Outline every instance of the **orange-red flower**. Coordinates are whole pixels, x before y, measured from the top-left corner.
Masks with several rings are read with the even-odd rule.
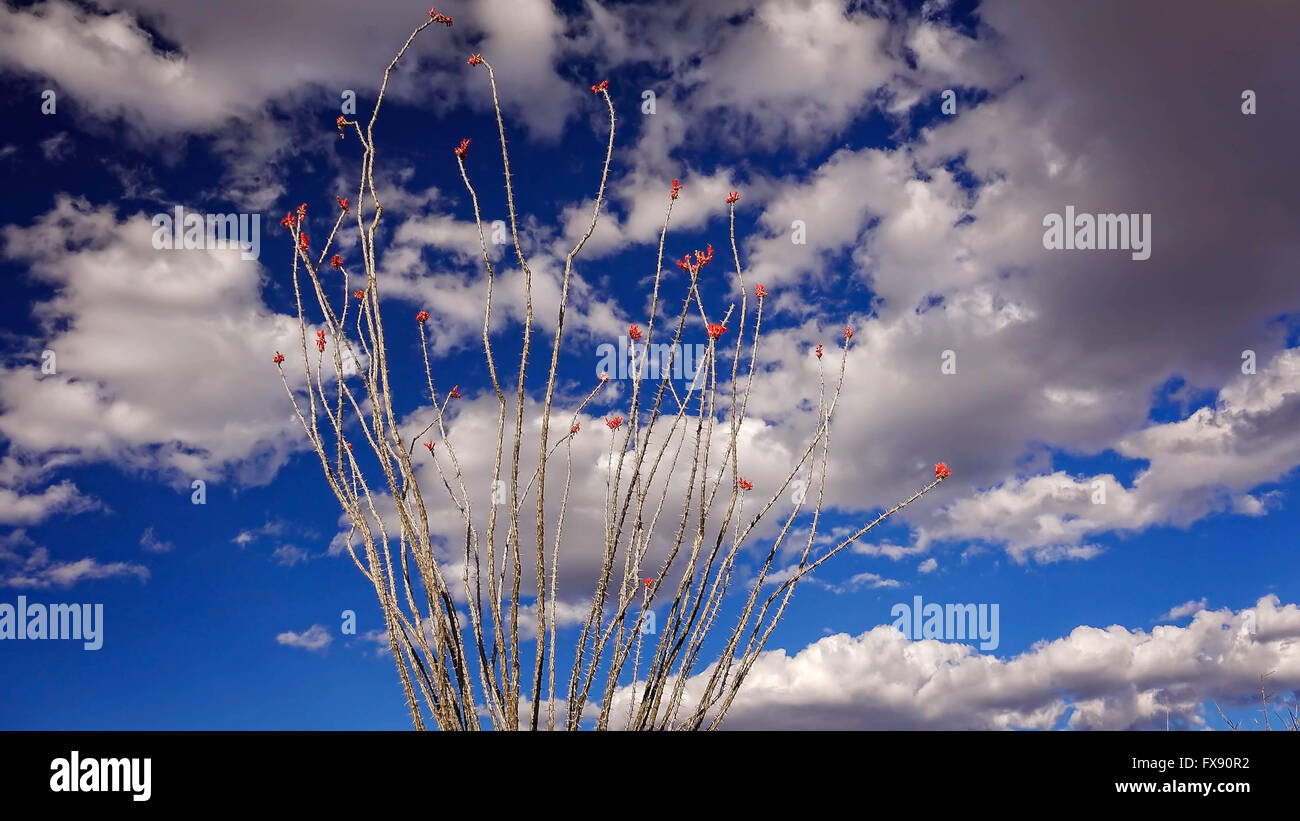
[[[742,491],[748,491],[752,490],[753,486],[752,482],[749,481],[742,477],[738,479],[738,485]]]
[[[297,213],[298,221],[300,221],[304,218],[306,213],[307,207],[306,203],[302,203],[297,209]]]
[[[727,331],[727,326],[720,324],[709,324],[707,327],[707,332],[710,338],[717,340],[721,335]]]
[[[309,237],[304,233],[300,233],[299,237],[300,241],[299,246],[303,251],[309,250]]]
[[[462,398],[458,385],[452,387],[452,389],[449,394],[449,398],[454,399],[458,399]]]
[[[571,434],[576,434],[580,429],[580,423],[574,422],[571,427]]]
[[[357,289],[354,293],[354,297],[359,301],[364,300],[364,293],[362,289]]]
[[[280,221],[281,225],[287,228],[291,228],[298,222],[291,212],[286,212],[285,218]]]
[[[453,24],[453,22],[451,17],[444,15],[440,13],[436,13],[434,9],[430,9],[431,18],[433,22],[443,24],[450,28]]]
[[[679,193],[682,188],[680,184],[678,179],[672,179],[672,187],[670,195],[671,199],[677,199]]]
[[[654,579],[649,577],[648,577],[643,580],[643,584],[647,589],[651,588],[654,584]]]
[[[640,341],[644,335],[637,324],[633,324],[629,326],[628,335],[634,341]]]
[[[853,337],[854,333],[851,327],[845,326],[843,334],[846,341],[851,339]]]
[[[345,198],[336,197],[337,200],[344,214],[350,213],[349,208],[349,200]]]
[[[733,204],[737,202],[740,198],[738,191],[731,191],[725,201],[728,204]]]
[[[316,335],[317,337],[316,342],[319,352],[323,352],[326,344],[325,334],[324,330],[318,330]]]
[[[819,343],[816,347],[815,353],[817,358],[820,360],[823,355],[823,344]]]
[[[416,321],[420,323],[426,322],[430,317],[429,312],[422,310],[417,313],[416,317]]]
[[[330,263],[331,267],[337,270],[341,268],[343,264],[343,260],[340,255],[336,254],[331,257]]]
[[[275,356],[273,362],[278,365],[284,361],[285,357],[278,350]]]
[[[480,53],[475,53],[470,56],[467,61],[468,65],[472,66],[476,66],[482,63],[483,59]]]
[[[765,285],[760,283],[756,286],[755,293],[756,297],[761,300],[762,299],[769,296],[769,292],[766,290]]]
[[[603,383],[609,381],[610,375],[605,371],[601,371],[598,375],[599,381]]]
[[[340,115],[336,120],[336,125],[340,133],[340,138],[343,139],[345,135],[344,134],[344,129],[346,121],[344,116]]]
[[[432,454],[434,449],[434,443],[430,441],[427,441],[423,443],[430,453]]]
[[[951,471],[944,462],[940,462],[935,465],[935,475],[936,479],[941,479],[949,477],[951,475]]]
[[[622,426],[624,419],[618,415],[613,416],[615,417],[605,419],[606,425],[612,430],[616,430]]]
[[[454,150],[455,155],[462,160],[466,157],[469,145],[470,145],[470,139],[466,138],[461,140],[460,144]]]
[[[593,93],[607,92],[609,83],[608,78],[590,87]]]

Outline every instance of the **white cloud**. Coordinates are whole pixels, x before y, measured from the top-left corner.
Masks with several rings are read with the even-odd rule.
[[[1192,727],[1205,727],[1204,702],[1243,703],[1258,697],[1259,675],[1272,671],[1271,684],[1280,689],[1300,687],[1300,608],[1267,595],[1254,606],[1259,630],[1254,638],[1244,628],[1248,611],[1200,611],[1188,627],[1158,626],[1149,632],[1112,625],[1106,628],[1078,626],[1065,637],[1041,641],[1019,656],[1007,659],[981,654],[969,645],[932,640],[908,641],[899,630],[885,624],[854,637],[845,634],[829,635],[791,656],[781,649],[767,652],[755,663],[723,725],[730,729],[1048,729],[1063,721],[1071,729],[1119,730],[1164,727],[1167,715]],[[687,704],[698,698],[710,671],[704,671],[687,683]],[[627,688],[616,697],[613,715],[627,714]]]
[[[313,624],[310,628],[300,633],[292,631],[286,631],[277,635],[276,640],[279,644],[311,651],[318,651],[327,648],[333,640],[333,636],[325,626],[318,624]]]

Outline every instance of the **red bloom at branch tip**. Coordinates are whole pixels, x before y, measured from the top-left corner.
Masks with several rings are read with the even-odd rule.
[[[438,13],[433,13],[431,9],[431,18],[433,22],[443,24],[450,28],[453,24],[453,22],[451,17]]]
[[[847,326],[844,329],[844,338],[846,341],[851,339],[853,337],[854,333],[851,327]]]
[[[423,443],[430,453],[432,454],[434,449],[434,443],[430,441],[427,441]]]
[[[731,191],[725,201],[728,204],[732,204],[736,203],[740,198],[740,194],[736,191]]]
[[[278,365],[282,363],[285,359],[284,355],[278,351],[277,351],[275,356],[272,362]]]
[[[458,385],[453,387],[448,396],[452,399],[458,399],[462,398]]]
[[[350,452],[352,451],[353,447],[352,443],[348,442],[344,444],[346,444],[347,448]]]
[[[951,471],[944,462],[940,462],[935,465],[935,475],[936,479],[941,479],[949,477],[951,475]]]
[[[628,335],[634,341],[640,341],[644,335],[637,324],[633,324],[629,326]]]
[[[287,228],[292,228],[298,222],[291,212],[286,212],[285,218],[280,221],[281,225]]]
[[[607,92],[609,83],[608,78],[590,87],[593,93]]]
[[[430,8],[429,14],[431,18],[435,18],[437,15],[436,10],[436,6]]]
[[[454,149],[454,152],[458,158],[462,160],[466,157],[469,145],[470,145],[470,139],[466,138],[462,139],[458,147]]]
[[[316,342],[319,352],[323,352],[326,344],[325,334],[324,330],[318,330]]]
[[[690,254],[685,254],[683,259],[676,262],[676,265],[680,268],[687,271],[691,270],[690,258]]]
[[[364,292],[361,288],[354,291],[354,297],[359,301],[364,300]]]
[[[766,290],[765,285],[760,283],[756,287],[755,292],[756,298],[760,299],[760,300],[768,296],[769,292]]]
[[[738,479],[738,485],[742,491],[748,491],[752,490],[753,486],[752,482],[748,481],[742,477]]]
[[[720,324],[709,324],[707,327],[707,332],[710,338],[716,340],[724,333],[727,331],[727,326]]]
[[[615,415],[614,417],[605,419],[606,425],[612,430],[616,430],[622,426],[624,420],[621,416]]]
[[[430,316],[428,312],[424,310],[422,310],[417,313],[416,317],[416,321],[420,323],[424,323],[428,320]]]
[[[467,61],[468,65],[472,66],[476,66],[482,63],[483,59],[480,53],[475,53],[470,56]]]
[[[648,589],[654,586],[654,579],[649,577],[648,577],[643,580],[643,585]]]
[[[571,434],[576,434],[580,429],[580,423],[576,422],[571,425]]]
[[[816,357],[820,360],[823,355],[823,344],[819,343],[816,347],[815,351]]]
[[[309,237],[304,233],[299,234],[300,244],[300,248],[305,251],[309,249]]]
[[[671,193],[670,195],[671,199],[677,199],[679,193],[682,188],[680,184],[678,179],[672,179],[672,186]]]
[[[340,255],[336,254],[331,257],[330,263],[331,267],[335,269],[342,269],[343,261]]]
[[[302,203],[297,209],[297,215],[299,222],[303,217],[304,219],[307,209],[306,203]]]
[[[344,214],[350,213],[349,208],[349,200],[345,198],[336,197],[336,201],[337,200]]]
[[[610,375],[605,371],[601,371],[598,375],[599,381],[603,383],[609,381]]]

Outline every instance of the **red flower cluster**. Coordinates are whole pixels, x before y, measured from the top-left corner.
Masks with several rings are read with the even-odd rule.
[[[756,297],[761,300],[762,299],[769,296],[769,292],[766,290],[765,285],[760,283],[756,286],[755,293]]]
[[[340,115],[336,120],[336,125],[339,131],[340,140],[345,137],[344,128],[346,121],[344,116]]]
[[[336,197],[336,201],[337,200],[344,214],[350,213],[349,208],[349,200],[346,198],[342,198]]]
[[[612,430],[616,430],[622,426],[624,420],[621,416],[615,415],[614,417],[605,419],[606,426]]]
[[[571,425],[571,434],[576,434],[580,429],[580,423],[576,422]]]
[[[352,443],[348,442],[346,443],[345,443],[348,450],[350,452],[352,451],[353,447]]]
[[[302,203],[297,209],[297,216],[299,223],[304,218],[307,210],[307,206],[306,203]]]
[[[319,352],[323,352],[326,344],[325,334],[325,330],[318,330],[316,334],[317,337],[316,342]]]
[[[710,338],[716,340],[724,333],[728,330],[726,326],[721,324],[709,324],[707,327],[707,332]]]
[[[452,18],[436,12],[436,7],[430,8],[430,16],[433,22],[443,24],[449,27],[451,27],[453,23]]]
[[[846,341],[851,339],[853,337],[854,333],[851,327],[846,326],[844,330],[844,338]]]
[[[362,301],[364,298],[364,293],[362,289],[358,289],[354,291],[354,296],[358,301]]]
[[[278,350],[275,356],[273,362],[278,365],[282,363],[286,359]]]
[[[422,310],[417,313],[416,317],[416,321],[420,323],[424,323],[428,320],[430,316],[428,312],[424,310]]]
[[[823,344],[819,343],[816,347],[815,353],[817,358],[820,360],[823,355]]]
[[[290,229],[297,224],[297,220],[291,212],[286,212],[285,218],[280,221],[280,224],[285,227]]]
[[[737,202],[740,198],[738,191],[731,191],[725,201],[728,204],[733,204]]]
[[[305,251],[309,249],[309,237],[304,233],[300,233],[299,238],[300,241],[299,246],[301,250]]]
[[[610,377],[607,371],[601,371],[598,375],[599,381],[603,383],[609,381]]]
[[[679,193],[682,188],[680,184],[678,179],[672,179],[672,187],[670,195],[671,199],[677,199]]]
[[[702,253],[697,249],[694,253],[696,260],[692,263],[690,254],[685,254],[682,260],[676,263],[678,267],[686,271],[696,273],[706,265],[711,262],[715,251],[709,243],[706,252]]]
[[[643,586],[648,589],[654,586],[654,579],[649,577],[648,577],[643,580]]]
[[[941,479],[949,477],[951,475],[951,471],[946,464],[941,462],[935,465],[935,475],[936,479]]]
[[[458,399],[462,398],[458,385],[453,387],[448,396],[452,399]]]
[[[475,53],[470,56],[467,61],[469,66],[476,66],[482,63],[483,59],[480,53]]]
[[[427,441],[423,443],[430,453],[432,454],[434,449],[434,442]]]
[[[590,87],[594,94],[595,93],[607,92],[609,83],[608,79],[606,79]]]
[[[637,324],[633,324],[629,326],[628,335],[634,341],[640,341],[644,335]]]
[[[749,481],[742,477],[738,479],[738,485],[742,491],[749,491],[753,489],[753,484]]]
[[[461,140],[460,144],[454,150],[455,155],[462,160],[466,157],[469,145],[470,145],[470,139],[466,138]]]
[[[340,255],[336,254],[331,257],[330,263],[331,267],[337,270],[342,268],[343,261]]]

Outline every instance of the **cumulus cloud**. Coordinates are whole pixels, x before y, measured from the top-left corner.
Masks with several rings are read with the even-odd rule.
[[[883,625],[856,636],[830,635],[789,656],[783,649],[765,652],[753,667],[723,725],[729,729],[899,729],[996,730],[1057,728],[1111,730],[1164,728],[1167,716],[1191,729],[1206,726],[1205,701],[1240,702],[1243,694],[1258,690],[1259,676],[1271,672],[1270,682],[1278,688],[1300,687],[1300,608],[1270,595],[1260,599],[1252,610],[1200,610],[1187,627],[1159,626],[1147,631],[1114,625],[1108,627],[1078,626],[1065,637],[1041,641],[1017,657],[1005,659],[979,653],[972,646],[931,640],[909,641],[895,627]],[[687,684],[687,703],[700,697],[710,670],[693,677]],[[627,712],[628,689],[616,696],[614,715]],[[1255,636],[1246,628],[1251,612],[1259,625]]]
[[[314,624],[303,632],[286,631],[277,635],[276,640],[279,644],[315,652],[326,649],[333,640],[333,636],[325,626],[318,624]]]

